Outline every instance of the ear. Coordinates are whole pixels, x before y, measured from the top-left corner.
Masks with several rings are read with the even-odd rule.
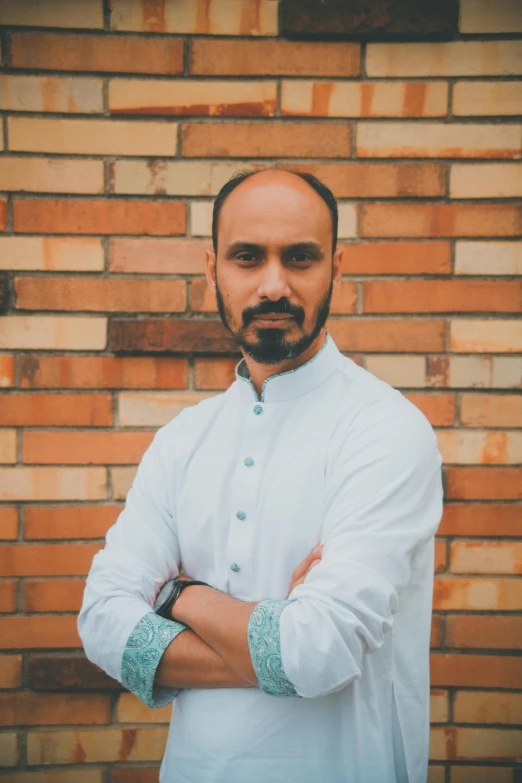
[[[340,283],[342,276],[342,268],[343,250],[343,246],[338,246],[334,253],[333,258],[333,287],[335,290]]]
[[[206,249],[206,277],[208,286],[212,293],[216,294],[216,255],[213,249]]]

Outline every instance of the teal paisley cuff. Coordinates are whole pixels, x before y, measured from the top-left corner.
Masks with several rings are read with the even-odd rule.
[[[279,620],[281,613],[290,600],[282,600],[266,599],[257,604],[250,617],[248,625],[248,644],[252,662],[259,686],[262,690],[271,695],[282,696],[298,696],[293,686],[288,679],[282,666],[280,644]]]
[[[122,660],[121,681],[125,688],[132,692],[148,706],[152,708],[164,707],[175,699],[181,689],[154,684],[155,673],[163,654],[170,643],[177,635],[188,627],[181,623],[163,618],[152,611],[143,616],[138,622],[132,631],[127,641]]]

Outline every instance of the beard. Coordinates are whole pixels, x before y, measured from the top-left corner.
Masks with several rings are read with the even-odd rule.
[[[216,275],[216,297],[219,314],[224,325],[247,355],[260,364],[275,365],[287,360],[295,359],[307,350],[318,336],[328,318],[333,290],[333,275],[328,291],[316,308],[313,327],[311,331],[292,341],[286,337],[286,329],[274,327],[259,327],[255,338],[248,338],[244,332],[255,316],[270,313],[281,313],[290,314],[295,320],[298,326],[302,328],[305,318],[305,313],[302,307],[293,306],[285,299],[281,299],[276,302],[266,302],[255,308],[247,308],[242,312],[243,325],[239,330],[235,331],[231,328],[232,314],[225,304],[221,294]]]

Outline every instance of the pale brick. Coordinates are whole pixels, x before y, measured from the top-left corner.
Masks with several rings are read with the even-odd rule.
[[[277,82],[243,81],[168,80],[116,79],[109,82],[109,110],[111,114],[195,115],[222,116],[273,116],[276,110],[277,98]]]
[[[60,770],[55,768],[51,770],[40,769],[39,771],[21,771],[3,774],[2,779],[2,783],[104,783],[104,772],[100,769],[88,768],[79,768],[75,770]]]
[[[522,98],[522,81],[489,82],[476,80],[457,82],[453,88],[452,111],[455,116],[488,116],[517,115],[521,114]]]
[[[499,353],[522,352],[522,322],[511,320],[471,320],[464,319],[450,321],[450,351],[467,353],[471,352],[482,353]]]
[[[111,0],[111,27],[115,30],[158,32],[164,33],[257,36],[276,36],[278,32],[278,3],[273,0],[207,0],[204,4],[196,3],[192,0],[163,0],[159,3],[144,3],[140,0]]]
[[[110,191],[119,194],[179,195],[184,196],[215,196],[230,177],[241,168],[254,168],[247,163],[237,162],[232,163],[172,160],[157,160],[151,161],[131,160],[127,161],[121,160],[111,164]]]
[[[500,767],[463,765],[451,766],[451,783],[513,783],[513,769],[506,767]]]
[[[5,316],[0,319],[0,348],[16,349],[71,350],[87,351],[92,350],[104,350],[107,340],[107,318],[97,317],[40,316]]]
[[[358,212],[356,204],[339,201],[338,204],[339,219],[338,230],[338,239],[349,239],[357,237],[358,229]]]
[[[426,377],[425,358],[418,356],[382,356],[377,355],[366,357],[365,367],[370,372],[387,383],[395,387],[402,388],[420,388],[426,386]]]
[[[520,158],[522,139],[522,126],[516,125],[453,123],[447,124],[420,122],[413,123],[399,122],[368,123],[362,122],[357,127],[357,155],[361,157],[408,157],[491,158],[504,158],[509,159]]]
[[[185,408],[196,404],[214,395],[210,393],[196,392],[164,392],[134,393],[130,392],[118,394],[119,425],[124,426],[139,427],[162,426],[180,413]]]
[[[522,574],[522,542],[474,541],[452,541],[450,552],[450,571],[454,573],[469,574],[508,574],[517,575]]]
[[[482,759],[492,761],[496,760],[501,761],[511,760],[518,761],[522,758],[521,747],[521,731],[506,729],[480,729],[474,728],[466,729],[460,728],[458,732],[455,753],[460,759]]]
[[[7,464],[12,463],[16,463],[17,459],[17,443],[16,430],[12,429],[2,429],[0,431],[0,463]]]
[[[137,468],[133,466],[134,467],[114,467],[110,469],[111,484],[112,490],[112,499],[115,500],[126,500],[125,499],[134,479]]]
[[[0,238],[0,269],[11,270],[66,271],[102,271],[104,267],[104,259],[103,248],[100,240],[96,238],[41,237],[7,236]]]
[[[430,723],[444,723],[448,722],[448,692],[443,690],[431,690],[430,697]]]
[[[111,238],[109,245],[109,272],[160,274],[203,274],[205,270],[205,250],[212,245],[206,240],[178,238],[173,239],[137,238]]]
[[[177,127],[176,123],[111,119],[107,120],[9,117],[8,122],[9,142],[11,151],[43,152],[67,154],[116,155],[142,155],[171,156],[176,154],[177,144]]]
[[[61,468],[49,467],[16,467],[12,468],[0,468],[0,484],[3,488],[2,493],[2,500],[27,500],[32,501],[63,500],[101,500],[107,498],[107,476],[105,468],[97,467],[74,468],[70,467]]]
[[[0,735],[0,752],[1,766],[6,767],[13,767],[17,765],[19,758],[19,747],[17,734],[12,732],[2,732]],[[4,781],[4,774],[2,774],[2,778]],[[1,12],[1,4],[0,6],[0,14]]]
[[[522,432],[507,432],[475,430],[471,431],[442,429],[437,431],[437,437],[439,448],[445,464],[466,465],[487,465],[518,464],[522,463]]]
[[[175,701],[161,708],[152,710],[145,705],[141,700],[132,693],[122,693],[118,698],[116,714],[116,720],[121,723],[170,723],[172,713],[175,708]]]
[[[291,80],[282,82],[281,107],[282,115],[329,117],[440,117],[447,115],[448,101],[448,85],[444,82],[427,82],[423,83],[407,82],[320,82]]]
[[[430,763],[428,767],[428,772],[427,783],[446,783],[445,768],[441,765],[436,765]]]
[[[47,27],[103,29],[103,5],[102,0],[76,0],[70,3],[64,4],[62,0],[26,0],[22,3],[17,0],[0,0],[0,17],[3,25],[11,25]]]
[[[491,34],[496,33],[511,33],[522,32],[522,5],[519,0],[481,0],[460,0],[459,11],[459,31],[464,34],[481,33]]]
[[[450,358],[447,375],[440,384],[436,379],[432,385],[428,380],[428,385],[445,386],[452,388],[522,388],[522,358],[515,357],[475,356],[463,357],[455,356]]]
[[[522,275],[522,242],[511,241],[503,242],[457,241],[455,256],[455,274],[466,275]]]
[[[194,236],[209,237],[212,235],[212,218],[213,206],[212,202],[192,202],[190,206],[191,218],[191,234]]]
[[[369,77],[405,77],[468,76],[475,77],[517,75],[522,73],[522,41],[500,40],[496,41],[465,41],[430,43],[425,42],[413,43],[370,43],[367,48],[366,61],[366,72]]]
[[[459,723],[514,724],[522,724],[522,693],[497,693],[489,691],[456,691],[454,703],[454,711],[455,721]]]
[[[2,189],[6,191],[19,191],[49,193],[100,194],[104,192],[104,165],[102,161],[8,156],[0,158],[0,180]]]
[[[0,75],[0,109],[10,111],[39,112],[81,113],[103,113],[103,80],[95,78],[9,75]]]
[[[450,198],[514,198],[522,196],[522,163],[483,163],[481,164],[452,164],[450,172]]]

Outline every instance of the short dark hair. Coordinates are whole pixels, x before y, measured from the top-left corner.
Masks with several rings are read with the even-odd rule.
[[[212,226],[212,238],[214,251],[217,252],[218,222],[223,205],[226,199],[235,188],[247,179],[255,174],[270,170],[284,170],[297,176],[307,182],[324,201],[330,213],[332,222],[332,252],[334,252],[337,244],[338,224],[338,209],[336,199],[332,192],[321,180],[309,173],[285,167],[285,168],[275,166],[256,169],[246,169],[236,172],[222,187],[217,195],[213,205]]]

